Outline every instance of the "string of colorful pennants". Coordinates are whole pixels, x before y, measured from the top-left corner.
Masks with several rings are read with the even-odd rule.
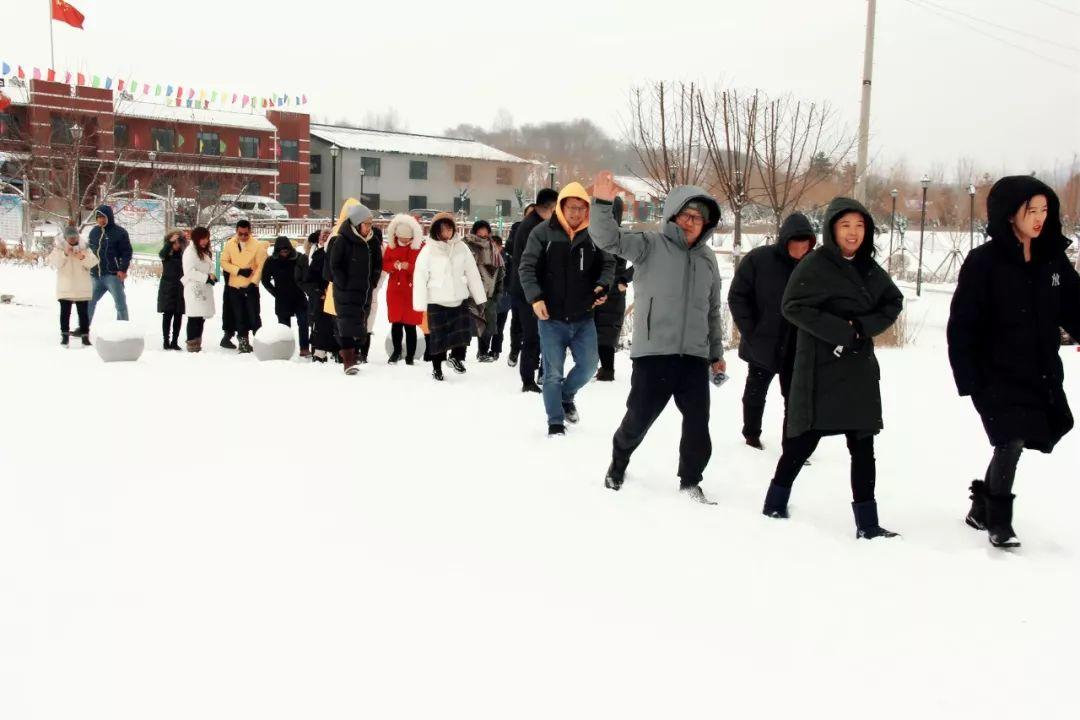
[[[309,103],[306,94],[296,95],[287,93],[262,96],[215,90],[209,91],[169,84],[154,84],[91,74],[64,72],[62,77],[58,71],[50,68],[44,71],[34,66],[29,73],[20,65],[13,66],[0,60],[0,77],[15,76],[23,80],[30,78],[55,82],[126,92],[136,98],[156,98],[167,104],[179,106],[208,108],[212,104],[223,106],[236,106],[242,109],[254,109],[305,105]]]

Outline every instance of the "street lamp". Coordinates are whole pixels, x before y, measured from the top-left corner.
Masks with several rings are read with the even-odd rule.
[[[332,159],[332,190],[331,201],[328,214],[332,217],[336,211],[337,207],[336,185],[337,173],[336,167],[338,157],[340,153],[340,149],[336,144],[332,144],[328,150]]]
[[[734,211],[733,246],[733,253],[735,257],[736,268],[741,256],[741,220],[743,173],[741,170],[735,170],[734,175],[735,184]]]
[[[891,262],[894,249],[894,233],[896,221],[896,206],[898,194],[898,190],[894,188],[890,192],[892,203],[891,220],[890,224],[889,255],[887,259],[887,271],[891,276]],[[903,238],[901,238],[901,243],[903,242]]]
[[[557,167],[553,164],[549,164],[549,189],[555,189],[555,178]]]
[[[970,199],[970,231],[969,252],[973,249],[974,243],[974,218],[976,189],[974,184],[969,184],[968,191]]]
[[[81,224],[81,212],[82,200],[78,185],[78,174],[81,151],[81,141],[84,134],[84,130],[82,126],[78,124],[73,124],[70,129],[70,133],[73,139],[75,147],[74,160],[72,167],[72,174],[71,187],[72,197],[76,199],[72,211],[76,216],[75,221],[77,225]]]
[[[678,170],[678,166],[676,162],[672,162],[669,167],[670,173],[670,179],[669,186],[673,188],[676,183],[677,174]]]
[[[924,174],[920,180],[920,184],[922,188],[922,202],[921,209],[919,250],[917,276],[917,296],[921,297],[924,240],[925,220],[927,196],[927,191],[931,181],[928,175]]]
[[[361,167],[359,171],[360,181],[360,188],[361,202],[365,201],[364,194],[364,179],[366,172],[365,168]]]

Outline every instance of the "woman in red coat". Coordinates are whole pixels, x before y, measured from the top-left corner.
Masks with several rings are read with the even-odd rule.
[[[422,230],[417,220],[407,214],[398,214],[390,222],[385,232],[386,244],[383,254],[383,269],[388,275],[386,296],[388,318],[391,323],[391,335],[393,351],[389,359],[389,364],[396,364],[402,358],[402,335],[406,336],[406,365],[413,365],[417,346],[417,326],[423,322],[423,313],[413,310],[413,276],[416,259],[424,243]]]

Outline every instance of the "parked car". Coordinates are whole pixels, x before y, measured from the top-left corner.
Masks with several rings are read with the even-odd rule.
[[[430,222],[440,211],[433,209],[415,209],[409,211],[409,214],[419,222],[424,223]]]
[[[217,204],[203,210],[204,221],[209,221],[217,217],[221,222],[234,223],[240,219],[255,220],[289,220],[288,210],[279,202],[271,197],[247,195],[222,195]]]
[[[383,209],[374,211],[374,215],[376,219],[384,220],[388,220],[392,219],[395,215],[394,211]]]

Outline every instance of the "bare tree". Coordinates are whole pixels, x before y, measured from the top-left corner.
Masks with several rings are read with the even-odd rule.
[[[635,87],[631,92],[630,105],[631,117],[625,132],[627,143],[632,147],[644,168],[645,177],[665,192],[669,192],[673,186],[685,184],[702,185],[706,181],[709,164],[709,156],[700,123],[699,98],[701,90],[695,83],[658,81],[650,85]]]
[[[855,144],[855,136],[837,127],[837,113],[826,103],[819,104],[798,99],[789,94],[760,104],[753,159],[762,187],[762,200],[774,214],[777,233],[783,216],[797,208],[806,193],[817,185],[830,179],[850,154]]]
[[[726,200],[732,211],[734,219],[733,246],[736,262],[741,253],[742,210],[751,200],[749,189],[756,137],[759,97],[759,92],[755,90],[747,97],[740,97],[737,90],[713,89],[712,96],[708,101],[703,93],[698,94],[698,112],[714,187]]]

